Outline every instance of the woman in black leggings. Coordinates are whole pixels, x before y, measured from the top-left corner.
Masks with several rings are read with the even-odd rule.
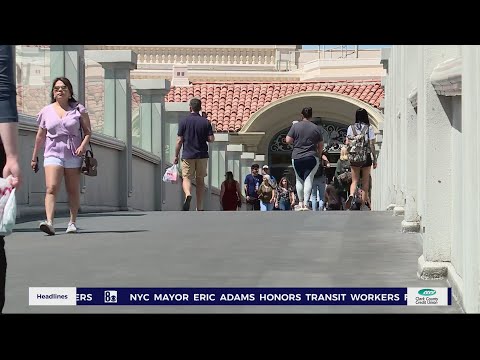
[[[302,111],[302,120],[292,125],[286,137],[286,143],[293,144],[292,159],[292,163],[296,177],[296,189],[300,204],[294,210],[309,210],[305,203],[310,197],[312,189],[313,178],[319,166],[319,154],[322,154],[323,148],[323,139],[321,130],[317,125],[311,122],[313,112],[311,107],[305,107]]]
[[[360,107],[356,112],[356,119],[355,124],[349,126],[347,131],[346,144],[349,145],[349,136],[353,136],[353,126],[357,134],[365,130],[365,136],[368,141],[370,152],[367,157],[367,161],[360,167],[351,165],[352,178],[352,182],[350,186],[350,194],[345,205],[346,210],[350,209],[351,203],[353,199],[353,195],[355,192],[360,179],[360,173],[362,178],[361,186],[362,190],[362,203],[371,209],[369,194],[371,166],[373,165],[374,170],[377,166],[375,147],[375,136],[373,128],[370,124],[367,111]],[[368,127],[368,131],[366,131],[365,127]]]

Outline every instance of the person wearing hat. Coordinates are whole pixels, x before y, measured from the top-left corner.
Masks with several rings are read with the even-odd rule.
[[[275,188],[277,184],[274,176],[270,174],[269,166],[265,164],[262,168],[262,176],[265,175],[269,175],[270,182],[272,186],[273,187]]]

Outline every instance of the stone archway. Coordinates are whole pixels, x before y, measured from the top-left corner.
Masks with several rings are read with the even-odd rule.
[[[253,151],[259,154],[268,154],[268,146],[275,135],[285,129],[290,127],[293,120],[299,120],[301,109],[307,106],[312,107],[314,117],[325,119],[341,124],[349,125],[354,122],[355,112],[359,107],[366,109],[369,114],[370,121],[377,133],[383,120],[383,114],[376,108],[358,99],[348,96],[336,93],[321,91],[313,91],[289,95],[269,104],[255,113],[243,127],[237,135],[245,141],[250,137],[255,140],[249,148],[249,151]]]
[[[279,179],[286,175],[290,182],[294,182],[295,177],[291,165],[291,154],[293,147],[285,142],[285,138],[290,128],[289,126],[275,134],[269,143],[266,156],[267,162],[270,167],[272,175]],[[328,145],[328,159],[334,166],[338,160],[340,153],[340,147],[345,141],[348,125],[321,118],[314,118],[313,122],[317,124],[321,129],[323,134],[325,144]],[[332,167],[332,174],[327,174],[328,176],[333,175],[334,171]]]

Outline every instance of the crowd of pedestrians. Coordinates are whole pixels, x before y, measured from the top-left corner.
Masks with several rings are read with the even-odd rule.
[[[324,210],[370,210],[371,174],[371,167],[375,169],[377,165],[375,149],[375,135],[372,127],[369,122],[367,110],[361,108],[356,111],[355,123],[349,126],[345,143],[340,149],[340,157],[336,164],[335,174],[331,180],[327,179],[326,170],[332,166],[325,150],[323,137],[320,128],[312,122],[313,111],[311,107],[305,107],[301,112],[302,120],[294,121],[286,137],[286,142],[293,145],[292,158],[292,165],[295,175],[295,186],[291,185],[286,177],[282,178],[278,184],[270,173],[268,165],[264,165],[259,175],[259,164],[252,164],[250,173],[244,178],[244,188],[246,209],[266,211],[277,210],[313,211]],[[241,194],[237,191],[237,199],[239,205],[242,201]]]
[[[376,154],[374,146],[375,136],[373,128],[370,124],[367,111],[361,108],[356,111],[355,122],[348,127],[345,144],[341,148],[333,179],[327,181],[326,170],[331,166],[325,146],[321,128],[312,122],[313,110],[310,106],[301,110],[301,120],[293,122],[285,139],[286,143],[292,145],[291,163],[295,176],[295,184],[290,184],[286,177],[281,178],[279,183],[271,173],[268,164],[263,165],[261,171],[259,164],[253,164],[243,182],[243,195],[239,181],[233,177],[233,171],[227,171],[220,187],[220,205],[223,211],[235,211],[240,209],[244,203],[247,211],[293,210],[297,211],[320,210],[370,210],[370,170],[377,167]],[[173,164],[178,164],[181,157],[182,187],[185,195],[182,210],[190,211],[192,179],[196,180],[196,211],[203,211],[204,179],[207,174],[207,167],[209,155],[208,144],[215,140],[211,124],[201,111],[201,100],[193,97],[190,101],[190,114],[179,123]]]

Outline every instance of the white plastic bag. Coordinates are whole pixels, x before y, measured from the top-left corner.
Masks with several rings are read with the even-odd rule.
[[[178,179],[178,166],[177,164],[173,164],[171,167],[167,168],[165,172],[163,177],[163,181],[166,182],[176,183]]]
[[[0,178],[0,236],[6,236],[12,233],[16,220],[16,202],[15,191],[16,189],[11,186],[11,176],[6,178],[8,179]]]

